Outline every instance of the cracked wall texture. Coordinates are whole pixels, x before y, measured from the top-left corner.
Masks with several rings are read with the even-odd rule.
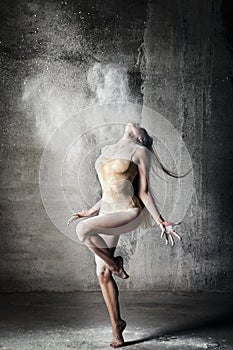
[[[192,158],[194,170],[194,190],[192,202],[179,230],[185,240],[171,251],[160,239],[158,229],[154,228],[136,242],[134,236],[125,240],[119,249],[126,258],[126,267],[132,277],[126,281],[118,281],[121,289],[173,290],[227,290],[232,288],[232,240],[230,220],[232,215],[232,27],[230,19],[233,12],[231,6],[225,0],[161,1],[32,1],[5,1],[1,2],[1,108],[1,254],[0,275],[2,291],[51,290],[74,290],[99,289],[96,277],[93,257],[87,249],[67,239],[53,226],[42,205],[38,180],[40,160],[44,147],[54,129],[75,113],[91,105],[113,102],[131,102],[154,109],[169,120],[182,135]],[[110,82],[102,79],[107,75],[111,77]],[[85,120],[80,121],[86,128]]]

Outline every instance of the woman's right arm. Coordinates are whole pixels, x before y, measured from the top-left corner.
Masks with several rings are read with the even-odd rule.
[[[102,197],[100,200],[95,203],[92,207],[93,208],[87,209],[83,209],[82,211],[72,214],[72,216],[68,219],[67,224],[68,225],[75,220],[79,219],[77,218],[87,217],[91,216],[99,211],[101,205]]]
[[[92,208],[89,209],[89,211],[92,215],[99,211],[101,206],[102,198],[100,200],[95,203],[92,207]]]

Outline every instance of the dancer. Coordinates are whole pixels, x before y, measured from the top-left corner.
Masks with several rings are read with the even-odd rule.
[[[126,233],[135,230],[138,226],[147,224],[148,212],[161,229],[161,237],[165,237],[166,244],[174,245],[174,240],[173,235],[181,240],[180,236],[173,228],[181,222],[171,222],[165,221],[159,212],[149,188],[149,172],[153,156],[165,172],[171,176],[176,177],[182,177],[187,175],[191,170],[184,175],[179,176],[166,168],[161,162],[156,152],[153,147],[153,139],[144,128],[140,127],[138,124],[128,123],[125,128],[124,134],[117,143],[103,147],[100,156],[95,162],[95,166],[102,189],[102,197],[92,208],[83,210],[73,214],[67,222],[67,226],[76,219],[80,219],[76,227],[76,232],[80,241],[94,253],[96,264],[96,271],[102,292],[109,314],[111,322],[113,339],[109,346],[114,348],[121,347],[124,343],[123,332],[126,326],[126,322],[121,318],[118,298],[119,294],[116,282],[112,275],[125,279],[129,277],[123,266],[123,260],[121,256],[114,257],[114,252],[118,242],[120,234]]]

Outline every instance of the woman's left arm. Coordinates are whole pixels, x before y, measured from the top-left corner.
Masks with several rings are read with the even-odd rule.
[[[138,159],[139,163],[138,164],[139,177],[138,188],[138,195],[153,218],[161,229],[161,237],[165,236],[166,244],[170,243],[168,239],[169,238],[173,247],[174,241],[172,234],[174,234],[181,241],[181,237],[173,230],[173,226],[179,225],[180,222],[173,223],[171,222],[165,221],[159,212],[153,198],[150,193],[148,188],[149,172],[151,157],[150,151],[145,148],[141,148],[138,154]]]

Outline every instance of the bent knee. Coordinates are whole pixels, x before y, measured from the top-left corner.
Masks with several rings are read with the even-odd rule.
[[[76,234],[78,238],[81,242],[84,242],[90,235],[90,228],[84,220],[79,222],[78,223],[76,226]]]
[[[95,255],[96,269],[96,274],[98,278],[100,283],[105,283],[111,276],[111,272],[106,264],[104,260],[102,260],[99,256]]]
[[[103,271],[98,271],[97,273],[98,279],[100,284],[104,284],[108,282],[111,278],[111,274],[112,274],[108,267],[106,266],[101,270]]]

